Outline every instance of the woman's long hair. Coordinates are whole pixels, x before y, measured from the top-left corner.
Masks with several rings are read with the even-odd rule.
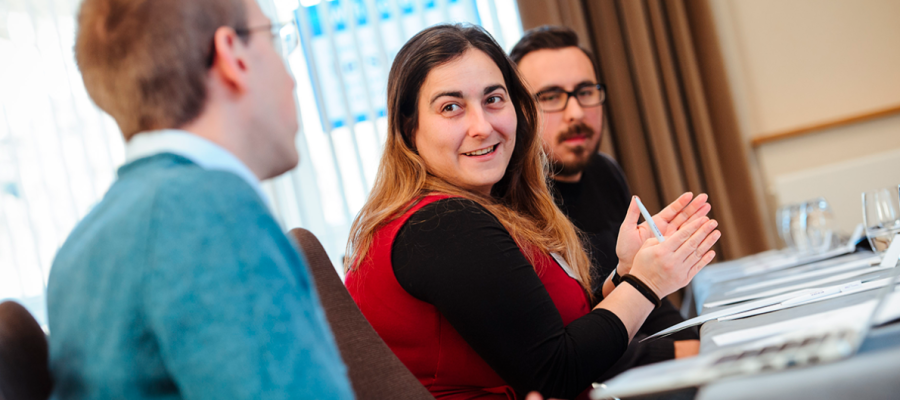
[[[591,294],[590,262],[576,229],[554,204],[547,185],[547,165],[538,133],[538,110],[534,99],[524,85],[515,67],[492,37],[479,26],[437,25],[418,33],[401,48],[392,65],[388,80],[388,133],[375,184],[366,203],[356,218],[351,228],[345,264],[346,271],[357,268],[367,256],[377,230],[402,215],[419,199],[430,193],[441,193],[472,199],[488,209],[502,224],[534,265],[534,250],[547,254],[554,252],[561,254],[579,277],[583,287]],[[469,49],[481,51],[490,57],[501,71],[517,116],[516,143],[504,176],[493,187],[489,197],[454,185],[427,171],[425,162],[415,150],[414,136],[417,129],[419,92],[430,71],[461,56]]]

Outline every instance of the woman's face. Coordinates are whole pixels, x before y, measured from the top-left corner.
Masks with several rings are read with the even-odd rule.
[[[459,187],[489,195],[492,186],[503,177],[515,145],[517,120],[514,106],[511,101],[501,72],[492,59],[480,50],[469,49],[461,57],[430,70],[421,88],[418,103],[418,127],[415,133],[415,145],[430,172]]]

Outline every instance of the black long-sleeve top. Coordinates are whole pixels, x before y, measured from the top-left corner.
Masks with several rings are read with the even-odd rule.
[[[437,201],[420,209],[402,227],[393,244],[391,259],[395,276],[403,289],[418,299],[434,305],[466,341],[487,363],[502,378],[520,394],[536,389],[546,397],[571,398],[581,392],[617,362],[628,346],[628,333],[620,318],[606,309],[597,309],[565,326],[557,309],[534,269],[522,253],[509,233],[489,211],[471,200],[452,198]]]
[[[602,299],[602,285],[618,264],[618,258],[615,251],[619,229],[625,217],[632,195],[619,165],[605,154],[593,154],[579,181],[574,183],[554,181],[551,187],[556,204],[587,237],[589,253],[592,259],[592,274],[595,298]],[[632,367],[674,358],[674,340],[699,340],[699,332],[693,328],[684,330],[665,338],[643,343],[633,343],[630,351],[637,352],[629,360],[625,360],[614,368],[620,372]],[[667,299],[663,299],[662,306],[653,311],[639,330],[639,334],[649,335],[684,321],[680,313]]]

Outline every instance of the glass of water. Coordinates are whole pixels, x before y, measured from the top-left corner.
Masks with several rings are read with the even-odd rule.
[[[823,197],[819,197],[804,204],[806,211],[806,234],[810,248],[813,252],[823,252],[828,250],[832,245],[834,226],[834,214],[828,202]]]
[[[779,208],[776,212],[776,227],[778,235],[785,245],[788,250],[795,250],[795,244],[792,237],[790,229],[791,224],[790,215],[790,204]]]
[[[807,232],[807,209],[805,203],[791,205],[788,209],[789,217],[790,236],[796,250],[801,253],[809,252],[810,248]]]
[[[880,254],[887,249],[895,235],[900,232],[900,197],[900,188],[896,187],[886,188],[864,192],[862,196],[864,225],[867,237],[874,251]]]

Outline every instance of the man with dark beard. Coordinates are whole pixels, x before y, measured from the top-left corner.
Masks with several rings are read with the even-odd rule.
[[[617,238],[626,215],[631,195],[620,166],[608,156],[597,151],[600,143],[606,90],[603,85],[597,83],[594,63],[589,53],[578,45],[577,35],[569,28],[545,26],[529,30],[511,51],[510,58],[517,63],[520,73],[537,99],[543,111],[542,139],[551,167],[554,199],[557,205],[586,236],[589,241],[596,285],[593,289],[596,298],[602,298],[602,286],[617,284],[616,279],[631,267],[619,265],[620,256],[629,249],[616,249]],[[687,330],[668,338],[642,344],[635,340],[617,366],[602,380],[632,367],[669,359],[696,355],[699,349],[699,336],[696,330]],[[708,214],[709,207],[703,194],[692,200],[686,193],[653,218],[665,234],[667,221]],[[649,315],[639,333],[650,334],[682,321],[682,317],[669,301],[665,300],[662,306]]]

